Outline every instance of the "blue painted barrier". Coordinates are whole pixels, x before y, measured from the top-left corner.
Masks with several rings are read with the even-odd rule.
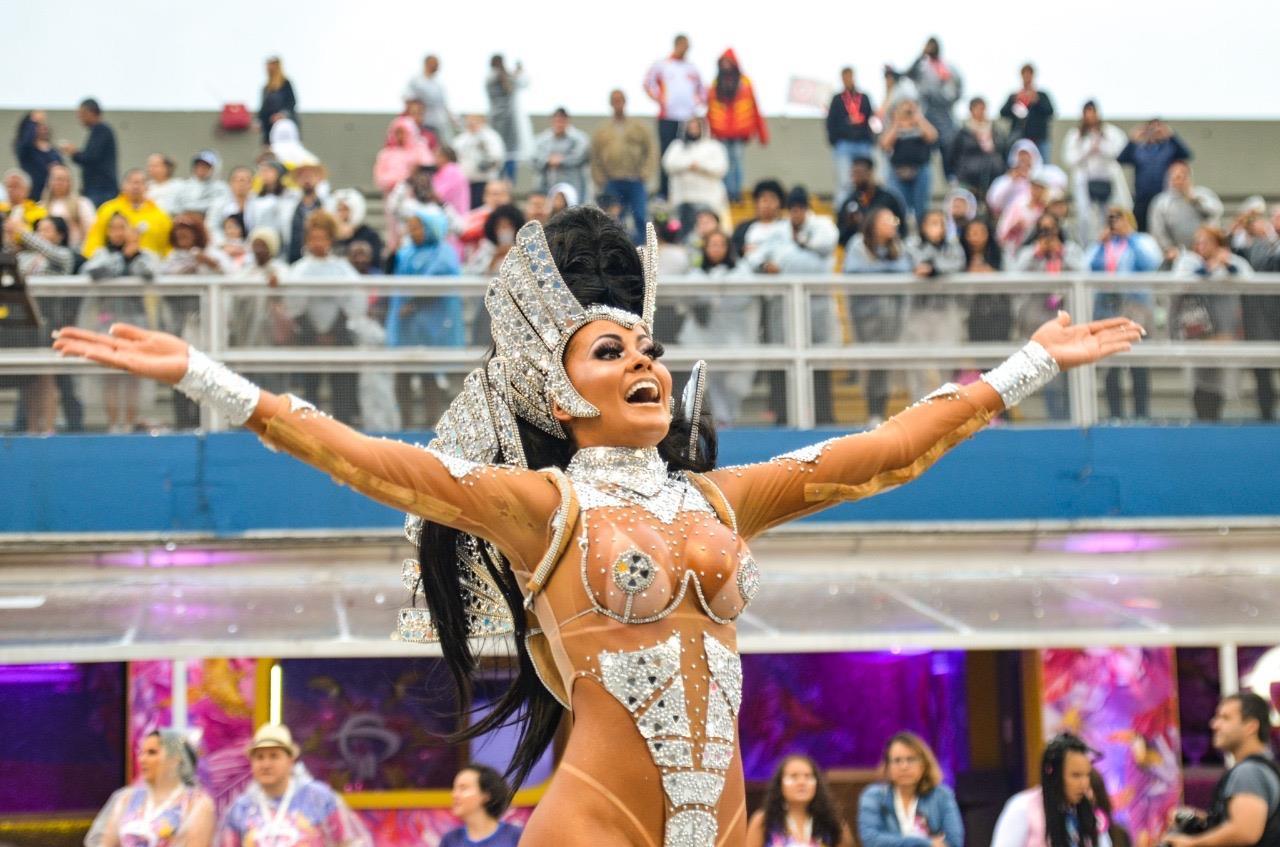
[[[1186,516],[1260,516],[1280,514],[1280,427],[1242,426],[1097,427],[1090,430],[991,428],[960,446],[921,479],[901,489],[813,516],[809,521],[972,521],[1020,519],[1163,518]],[[251,433],[234,432],[205,435],[0,437],[0,532],[202,531],[230,535],[253,530],[398,527],[400,515],[334,483],[324,475],[284,455],[268,452]],[[821,431],[737,429],[721,431],[721,464],[756,462],[831,435]],[[408,432],[399,437],[426,442],[427,435]]]

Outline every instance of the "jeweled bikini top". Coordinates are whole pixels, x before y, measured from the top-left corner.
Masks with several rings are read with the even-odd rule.
[[[691,588],[706,614],[717,623],[730,623],[740,614],[759,588],[758,566],[737,534],[733,516],[724,505],[719,513],[702,488],[711,483],[680,472],[671,472],[655,448],[584,448],[575,455],[566,471],[581,509],[581,531],[576,540],[582,555],[581,570],[582,582],[596,612],[624,623],[649,623],[673,613]],[[634,508],[639,508],[656,520],[635,517]],[[612,509],[627,510],[610,515]]]

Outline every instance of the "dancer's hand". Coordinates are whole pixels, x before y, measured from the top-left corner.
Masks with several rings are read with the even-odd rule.
[[[186,372],[188,364],[188,344],[180,338],[166,333],[146,330],[129,324],[118,323],[111,326],[108,335],[74,327],[66,327],[56,332],[53,347],[60,355],[79,357],[113,368],[172,385],[180,381]]]
[[[1146,333],[1143,327],[1128,318],[1118,317],[1096,321],[1083,325],[1072,325],[1070,317],[1066,312],[1060,311],[1057,317],[1043,324],[1032,336],[1032,340],[1041,344],[1064,371],[1070,368],[1098,361],[1113,354],[1130,350]]]

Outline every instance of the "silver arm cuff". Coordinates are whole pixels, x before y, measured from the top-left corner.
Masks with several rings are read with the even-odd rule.
[[[206,404],[237,426],[245,423],[256,409],[261,393],[260,389],[250,381],[232,371],[224,365],[213,360],[192,346],[188,348],[188,369],[175,388],[194,402]]]
[[[993,387],[1000,395],[1006,408],[1012,408],[1051,381],[1060,371],[1058,364],[1042,345],[1030,340],[1024,347],[1000,365],[982,375],[981,379]]]

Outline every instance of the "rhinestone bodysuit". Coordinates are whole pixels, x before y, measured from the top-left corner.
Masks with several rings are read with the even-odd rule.
[[[870,432],[841,437],[760,464],[717,469],[704,475],[669,472],[655,450],[604,448],[580,450],[556,487],[555,474],[454,460],[413,445],[363,436],[286,398],[267,395],[248,424],[269,446],[289,452],[387,505],[469,533],[503,551],[525,551],[508,560],[537,620],[529,635],[530,654],[544,684],[574,712],[574,728],[556,778],[581,783],[543,802],[526,832],[530,843],[555,845],[559,826],[579,807],[621,809],[610,825],[636,842],[668,847],[706,847],[740,834],[745,825],[745,798],[735,725],[744,698],[735,624],[760,586],[760,572],[745,542],[771,527],[841,502],[869,496],[912,480],[950,449],[981,427],[1000,406],[996,392],[986,386],[948,387]],[[561,532],[565,544],[540,591],[527,588],[544,552],[535,539],[553,540]],[[484,619],[496,599],[481,585],[472,587],[477,615]],[[571,521],[560,516],[568,490],[578,510]],[[405,577],[414,583],[418,574],[408,566]]]

